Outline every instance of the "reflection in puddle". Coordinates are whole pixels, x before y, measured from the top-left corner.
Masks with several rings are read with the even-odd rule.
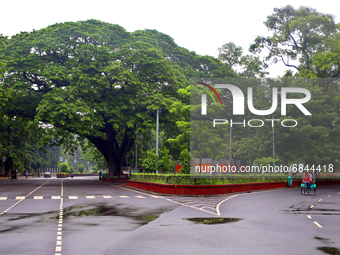
[[[206,224],[222,224],[227,223],[236,222],[242,219],[238,218],[225,218],[207,217],[203,217],[201,218],[187,218],[187,220],[197,222],[195,223]]]
[[[323,238],[321,237],[316,236],[313,238],[319,241],[323,242],[323,243],[328,245],[333,243],[335,242],[329,241],[331,240],[327,238]]]
[[[317,247],[317,249],[327,254],[336,255],[340,255],[340,250],[338,248],[332,247],[322,246],[324,247]]]
[[[101,205],[94,208],[82,210],[75,210],[83,207],[79,206],[73,206],[65,208],[64,209],[63,218],[66,219],[69,217],[84,217],[93,215],[94,216],[116,216],[130,218],[139,221],[139,224],[143,225],[148,223],[158,218],[160,214],[164,212],[164,210],[160,210],[139,215],[133,215],[134,212],[135,214],[135,210],[124,209],[118,208],[111,206],[111,207],[103,205]],[[59,217],[58,215],[57,218]]]

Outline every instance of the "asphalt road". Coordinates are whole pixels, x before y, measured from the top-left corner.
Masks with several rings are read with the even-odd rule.
[[[311,194],[301,195],[299,189],[285,189],[212,197],[193,197],[157,196],[119,186],[99,182],[96,177],[83,178],[51,179],[37,178],[19,179],[15,181],[0,178],[0,254],[57,254],[69,255],[84,254],[143,254],[147,255],[158,254],[320,254],[340,254],[340,186],[319,186],[317,196]],[[233,220],[229,223],[208,225],[187,220],[195,217],[220,217]]]

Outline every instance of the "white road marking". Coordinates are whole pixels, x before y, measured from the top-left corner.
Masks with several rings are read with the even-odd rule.
[[[191,206],[177,201],[169,199],[165,197],[160,197],[163,199],[171,202],[174,203],[187,207],[202,211],[203,211],[210,214],[217,215],[219,214],[217,214],[203,209],[201,210],[196,207]]]
[[[141,196],[134,196],[137,198],[145,198],[147,197]]]
[[[216,207],[217,215],[220,216],[220,212],[219,208],[222,203],[230,199],[241,195],[242,194],[236,194],[238,195],[234,195],[229,197],[218,203],[218,205]]]
[[[320,228],[323,228],[318,222],[314,221],[313,222],[314,224]]]
[[[121,198],[129,198],[129,196],[118,196]]]
[[[339,194],[340,194],[340,192],[336,193]]]
[[[34,196],[35,201],[36,200],[40,200],[43,199],[43,196]]]
[[[310,208],[313,208],[314,206],[315,205],[311,205]]]
[[[96,197],[94,196],[86,196],[87,199],[94,199]]]
[[[59,218],[57,232],[57,238],[55,251],[57,252],[61,252],[62,244],[62,231],[63,213],[63,179],[61,181],[61,196],[59,197],[60,199],[60,207]],[[61,255],[61,253],[55,253],[55,255]],[[77,200],[77,197],[76,198]]]
[[[25,197],[28,197],[29,196],[44,185],[51,180],[48,180],[42,184],[35,189],[25,196],[18,196],[17,195],[16,200],[20,200],[19,201],[1,213],[0,212],[0,216],[1,216],[10,210],[23,201],[24,201]]]
[[[329,198],[331,195],[328,195]]]
[[[321,199],[318,200],[319,202],[323,200]]]
[[[78,199],[78,196],[69,196],[69,199]]]
[[[60,196],[52,196],[51,199],[60,199]]]
[[[311,219],[313,218],[309,215],[306,216],[310,219]]]
[[[25,196],[28,197],[29,196],[33,193],[44,185],[48,182],[51,180],[49,180],[47,181],[38,187],[27,195]]]
[[[0,200],[7,200],[7,197],[0,197]]]
[[[104,198],[109,199],[107,198],[112,198],[112,196],[101,196]]]

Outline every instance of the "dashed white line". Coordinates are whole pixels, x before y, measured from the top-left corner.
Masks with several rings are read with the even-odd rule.
[[[323,200],[321,199],[318,200],[319,202]]]
[[[60,199],[60,196],[52,196],[51,199]]]
[[[1,216],[10,210],[23,201],[24,201],[24,199],[33,193],[38,189],[48,182],[49,181],[51,180],[49,180],[45,182],[28,194],[29,195],[23,196],[18,196],[17,195],[16,200],[20,200],[19,201],[7,209],[1,213],[0,212],[0,216]]]
[[[94,196],[86,196],[87,199],[94,199],[96,197]]]
[[[314,221],[313,222],[314,224],[320,228],[323,228],[318,222]]]
[[[313,208],[314,206],[315,205],[311,205],[310,208]]]
[[[145,198],[147,197],[141,196],[134,196],[137,198]]]
[[[101,196],[104,198],[109,199],[107,198],[112,198],[112,196],[106,196],[108,195],[104,196]]]
[[[311,219],[313,218],[309,215],[306,216],[310,219]]]
[[[0,200],[7,200],[7,197],[0,197]]]
[[[61,252],[62,246],[62,231],[63,213],[63,197],[62,199],[63,193],[63,178],[61,181],[61,192],[60,207],[59,218],[57,232],[57,238],[55,252]],[[61,253],[55,253],[55,255],[61,255]]]
[[[69,196],[69,199],[78,199],[78,196]]]
[[[43,199],[43,196],[34,196],[35,201],[36,200],[40,200]]]
[[[332,196],[330,195],[326,196],[328,197]]]
[[[129,196],[118,196],[121,198],[129,198]]]

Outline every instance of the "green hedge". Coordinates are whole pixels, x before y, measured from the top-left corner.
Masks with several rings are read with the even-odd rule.
[[[285,175],[268,176],[262,175],[234,175],[229,177],[223,176],[203,177],[194,178],[189,174],[164,174],[142,173],[132,173],[130,180],[158,183],[168,184],[185,185],[203,185],[222,184],[243,183],[266,182],[287,181],[287,176]]]

